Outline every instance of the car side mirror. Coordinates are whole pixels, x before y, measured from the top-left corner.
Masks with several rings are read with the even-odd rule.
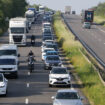
[[[52,96],[51,99],[54,100],[55,98],[55,96]]]
[[[5,77],[5,81],[8,82],[8,81]]]
[[[20,57],[20,54],[18,54],[18,57]]]

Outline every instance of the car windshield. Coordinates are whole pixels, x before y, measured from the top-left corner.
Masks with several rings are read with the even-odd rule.
[[[43,40],[52,40],[52,37],[44,37]]]
[[[47,52],[47,55],[58,55],[57,52]]]
[[[49,24],[44,24],[44,27],[51,27],[51,25]]]
[[[68,74],[65,68],[54,68],[51,73],[54,74]]]
[[[54,49],[47,49],[43,51],[45,52],[43,53],[46,53],[48,51],[52,51]]]
[[[0,65],[16,65],[16,63],[15,59],[0,59]]]
[[[23,34],[24,32],[24,28],[11,28],[11,33],[14,34]]]
[[[91,24],[87,22],[85,24],[89,25]]]
[[[47,60],[56,60],[54,61],[59,60],[59,57],[56,57],[52,56],[53,57],[47,57]]]
[[[0,82],[4,81],[3,80],[3,77],[0,73]]]
[[[5,55],[12,55],[17,56],[16,51],[17,50],[0,50],[0,56]]]
[[[79,97],[77,93],[75,92],[58,92],[56,98],[57,99],[79,99]]]

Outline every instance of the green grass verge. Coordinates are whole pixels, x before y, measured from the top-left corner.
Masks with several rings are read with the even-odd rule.
[[[94,17],[94,22],[96,22],[97,23],[105,26],[105,17],[97,16]]]
[[[75,70],[80,78],[82,82],[84,85],[83,89],[82,89],[84,93],[88,98],[90,101],[92,105],[105,105],[105,88],[101,82],[97,72],[94,69],[91,65],[84,57],[81,53],[79,49],[83,48],[82,47],[82,46],[79,42],[74,40],[74,36],[68,29],[62,20],[59,12],[55,14],[54,19],[54,25],[53,23],[55,34],[57,35],[58,39],[57,39],[64,51],[65,51],[66,55],[70,60],[70,63],[71,61],[73,65],[75,69]]]

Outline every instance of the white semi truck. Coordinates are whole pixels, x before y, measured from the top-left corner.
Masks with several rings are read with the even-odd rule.
[[[12,44],[22,45],[26,45],[27,40],[26,35],[28,28],[28,23],[26,18],[18,17],[10,19],[9,24],[9,43]]]
[[[35,22],[35,12],[31,10],[27,10],[25,13],[25,17],[26,17],[30,25]]]
[[[39,6],[39,13],[42,14],[45,12],[45,7],[43,6]]]
[[[65,14],[70,14],[71,12],[71,6],[66,6],[65,9]]]

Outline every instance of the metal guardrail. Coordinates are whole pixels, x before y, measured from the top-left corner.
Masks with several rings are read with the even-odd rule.
[[[102,65],[105,70],[105,64],[98,56],[85,42],[74,32],[70,26],[66,21],[63,15],[64,14],[61,14],[62,18],[63,18],[65,23],[67,26],[75,36],[81,43],[92,56],[101,64],[99,65]]]

